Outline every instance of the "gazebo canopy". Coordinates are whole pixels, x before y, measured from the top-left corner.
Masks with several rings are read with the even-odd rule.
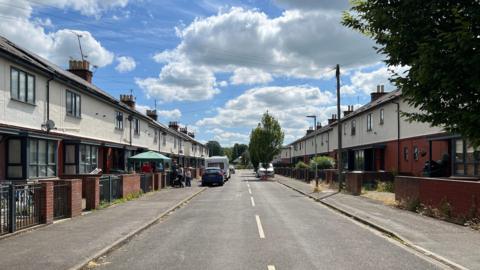
[[[138,161],[142,162],[153,161],[170,161],[171,159],[159,153],[152,151],[148,151],[129,157],[128,159],[131,161]]]

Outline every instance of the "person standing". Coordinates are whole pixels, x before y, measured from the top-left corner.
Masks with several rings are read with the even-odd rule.
[[[191,187],[191,176],[192,178],[191,172],[189,168],[187,168],[185,174],[185,183],[187,187]]]
[[[184,179],[184,170],[182,166],[179,166],[178,171],[178,177],[181,187],[184,187],[183,181]]]

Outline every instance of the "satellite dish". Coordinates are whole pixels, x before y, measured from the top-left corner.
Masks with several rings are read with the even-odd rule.
[[[53,130],[51,129],[56,129],[55,126],[55,122],[52,120],[47,120],[43,125],[42,123],[42,128],[44,128],[48,131]]]
[[[133,119],[133,116],[131,115],[129,115],[127,119],[130,121],[134,120]]]

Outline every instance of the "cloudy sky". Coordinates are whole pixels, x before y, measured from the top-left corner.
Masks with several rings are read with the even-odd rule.
[[[137,98],[137,106],[142,110],[153,108],[156,100],[161,122],[176,120],[194,130],[201,141],[215,139],[225,146],[237,143],[247,143],[249,132],[255,127],[262,115],[267,110],[279,120],[286,133],[286,143],[303,135],[312,122],[306,115],[316,114],[323,123],[336,109],[334,66],[340,64],[342,72],[342,105],[359,105],[368,102],[369,96],[377,84],[385,84],[386,90],[393,90],[388,81],[389,72],[373,49],[374,43],[367,38],[340,25],[342,11],[348,9],[348,0],[197,0],[23,0],[0,0],[0,34],[65,68],[69,58],[80,58],[76,33],[81,36],[82,47],[90,62],[97,67],[94,73],[93,83],[115,96],[132,91]]]

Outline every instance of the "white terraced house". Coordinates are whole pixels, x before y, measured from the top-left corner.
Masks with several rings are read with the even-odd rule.
[[[186,130],[182,132],[170,127],[158,122],[156,110],[149,110],[146,115],[135,109],[135,98],[131,95],[122,95],[118,100],[92,84],[92,74],[87,61],[70,61],[68,71],[63,69],[35,54],[26,50],[0,36],[0,180],[24,180],[53,178],[64,175],[86,174],[98,167],[105,173],[113,173],[127,170],[127,157],[148,150],[156,151],[177,160],[181,164],[196,167],[202,166],[204,158],[208,156],[207,148],[194,138],[194,134]],[[195,150],[186,151],[185,146]]]
[[[426,162],[444,160],[448,167],[441,176],[451,176],[469,178],[478,178],[480,174],[480,157],[478,149],[474,149],[469,143],[456,134],[449,134],[439,127],[432,127],[428,123],[410,122],[399,112],[413,112],[417,110],[405,102],[399,90],[387,93],[383,91],[383,86],[378,86],[376,92],[371,93],[371,102],[357,109],[352,106],[348,106],[348,110],[343,112],[341,132],[343,149],[342,154],[344,168],[349,171],[385,171],[399,173],[405,175],[421,176],[425,174],[435,176],[434,171],[427,171]],[[317,126],[315,130],[311,129],[307,131],[306,135],[283,147],[281,152],[275,159],[277,166],[295,165],[300,160],[307,162],[315,155],[315,139],[317,143],[317,154],[329,156],[336,158],[338,145],[338,121],[336,115],[332,115],[326,126]]]

